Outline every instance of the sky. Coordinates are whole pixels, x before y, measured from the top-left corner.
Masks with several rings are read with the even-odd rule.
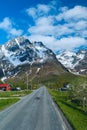
[[[75,48],[77,48],[81,46],[87,46],[87,0],[0,0],[0,44],[5,44],[7,41],[20,36],[24,36],[28,37],[31,42],[38,41],[42,41],[46,46],[54,51],[54,52],[60,50],[69,50],[71,51]]]

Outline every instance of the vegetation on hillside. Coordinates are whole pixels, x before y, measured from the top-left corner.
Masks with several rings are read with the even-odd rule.
[[[82,106],[84,111],[87,111],[87,81],[82,79],[79,80],[79,77],[76,81],[71,84],[70,83],[69,93],[69,97],[72,102],[76,102],[77,104]]]

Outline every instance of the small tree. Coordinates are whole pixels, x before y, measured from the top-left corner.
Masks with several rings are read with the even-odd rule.
[[[84,82],[84,84],[82,84],[79,86],[70,85],[69,92],[69,96],[70,100],[75,102],[76,103],[78,104],[76,105],[81,105],[83,107],[83,111],[85,111],[86,113],[87,109],[87,86]]]

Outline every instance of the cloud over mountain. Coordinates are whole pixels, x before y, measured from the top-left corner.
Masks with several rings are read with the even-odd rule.
[[[32,41],[33,39],[38,40],[44,42],[46,45],[55,51],[61,49],[71,50],[75,47],[79,47],[81,45],[86,45],[87,43],[86,39],[87,37],[87,7],[82,6],[78,6],[78,5],[71,8],[65,7],[55,8],[57,7],[52,4],[53,3],[49,3],[48,5],[39,4],[35,7],[33,7],[26,9],[26,13],[27,13],[29,17],[32,17],[34,24],[32,25],[28,28],[28,33],[29,31],[30,37],[29,37]]]
[[[23,31],[24,30],[18,29],[15,27],[14,26],[13,22],[9,17],[5,17],[0,23],[0,29],[4,30],[7,34],[7,37],[15,36],[19,36],[22,35]]]
[[[28,36],[31,41],[41,41],[48,47],[54,51],[61,50],[73,50],[73,49],[83,45],[87,45],[87,2],[82,2],[78,0],[78,2],[74,0],[72,1],[66,0],[68,1],[63,2],[63,0],[47,0],[49,1],[44,0],[44,2],[39,0],[40,1],[36,1],[32,2],[28,0],[25,0],[28,2],[22,1],[25,3],[15,2],[14,6],[11,4],[7,3],[10,7],[9,9],[7,8],[3,11],[2,12],[0,20],[0,35],[1,35],[0,39],[0,43],[4,43],[10,39],[12,39],[18,36]],[[19,6],[15,5],[17,4],[21,5]],[[6,15],[5,15],[2,13],[6,13]],[[13,12],[10,11],[13,9]]]

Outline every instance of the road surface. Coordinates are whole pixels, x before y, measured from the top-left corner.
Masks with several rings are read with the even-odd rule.
[[[57,109],[53,101],[46,88],[44,86],[35,91],[31,94],[25,97],[15,104],[1,112],[0,113],[0,130],[71,130],[71,126],[70,128],[62,117],[60,113]]]

